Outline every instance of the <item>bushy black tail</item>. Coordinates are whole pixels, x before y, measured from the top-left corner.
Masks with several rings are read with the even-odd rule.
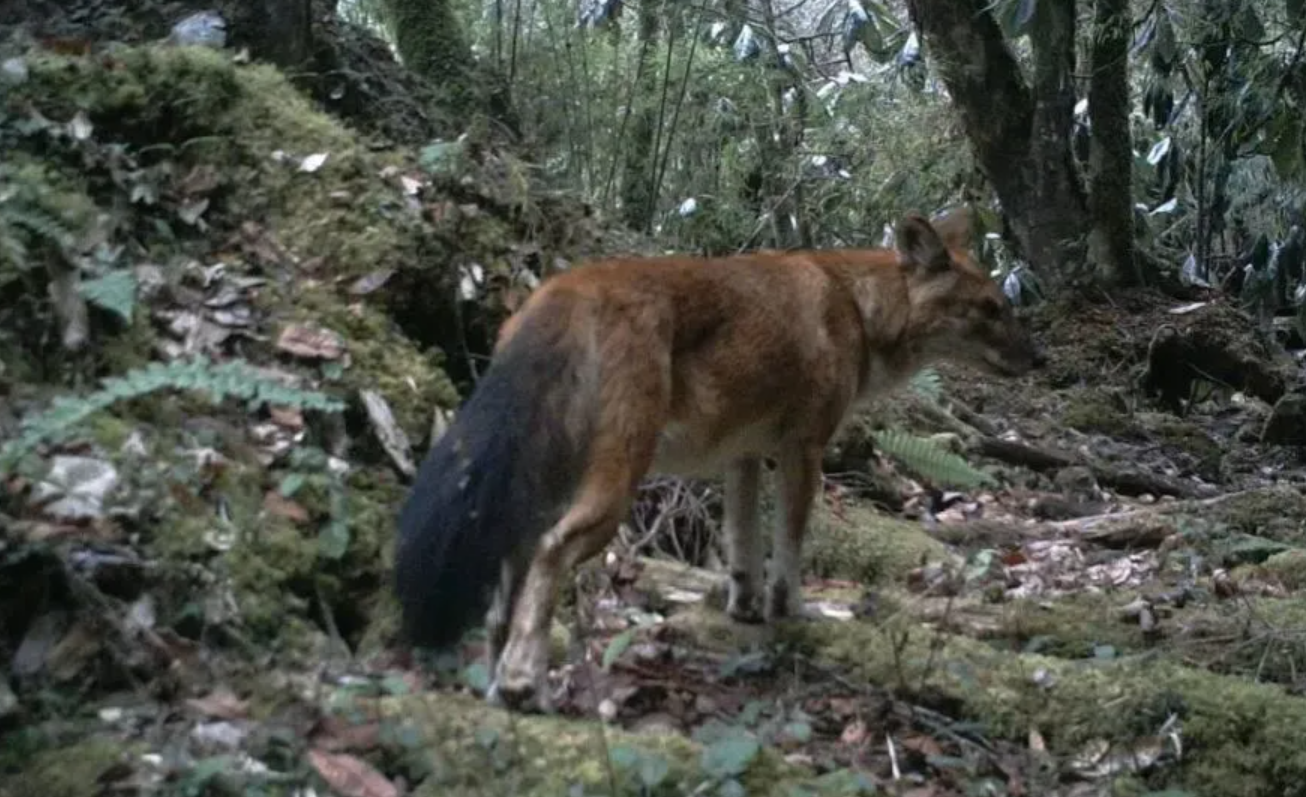
[[[403,634],[417,647],[440,648],[458,641],[465,631],[483,619],[503,561],[521,545],[532,545],[560,516],[583,474],[593,422],[597,414],[596,353],[583,331],[568,326],[565,313],[538,313],[526,320],[496,357],[451,425],[423,461],[399,520],[395,567],[395,587],[403,611]]]

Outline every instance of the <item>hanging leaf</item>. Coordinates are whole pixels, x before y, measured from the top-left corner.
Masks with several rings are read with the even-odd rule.
[[[1171,136],[1166,136],[1154,144],[1151,148],[1147,157],[1147,161],[1149,165],[1156,166],[1166,155],[1169,151],[1171,144]]]
[[[1037,0],[1004,0],[997,13],[999,24],[1008,38],[1016,39],[1027,34],[1035,13],[1037,5]]]
[[[604,651],[602,659],[602,667],[606,672],[611,666],[632,643],[638,627],[631,627],[617,635],[610,641]]]
[[[127,323],[131,323],[135,302],[137,283],[134,272],[129,269],[118,269],[100,277],[81,283],[79,287],[82,296],[89,302],[118,315]]]

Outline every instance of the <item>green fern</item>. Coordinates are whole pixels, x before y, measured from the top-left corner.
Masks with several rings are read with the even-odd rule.
[[[0,447],[0,474],[9,472],[22,459],[42,443],[59,441],[85,419],[121,400],[132,399],[163,389],[195,390],[207,394],[215,404],[229,397],[245,400],[252,409],[267,403],[332,412],[343,410],[343,403],[320,392],[289,388],[260,373],[242,360],[215,364],[202,356],[190,361],[176,361],[168,364],[152,363],[147,367],[130,371],[124,375],[103,380],[99,390],[82,397],[59,396],[46,411],[24,418],[17,437]]]
[[[30,260],[36,250],[43,246],[64,253],[74,246],[81,232],[94,219],[94,205],[82,194],[57,188],[53,174],[40,164],[15,165],[0,163],[0,267],[7,267],[21,271],[36,267]]]
[[[873,433],[874,441],[881,450],[918,475],[936,482],[960,488],[972,488],[994,483],[992,477],[970,465],[961,457],[941,447],[931,440],[914,436],[897,429],[888,429]]]
[[[926,367],[914,374],[909,383],[912,390],[925,399],[932,401],[938,401],[942,395],[942,382],[941,375],[932,367]]]

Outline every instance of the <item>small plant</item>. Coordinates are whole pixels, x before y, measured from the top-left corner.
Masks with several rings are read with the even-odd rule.
[[[215,364],[202,356],[193,360],[157,363],[103,380],[100,389],[86,396],[59,396],[47,410],[24,418],[17,436],[0,447],[0,474],[9,473],[24,458],[42,444],[58,442],[85,419],[121,400],[134,399],[163,389],[185,389],[206,393],[215,404],[229,398],[243,398],[251,408],[271,404],[333,412],[343,410],[343,403],[320,392],[290,388],[260,373],[241,360]]]
[[[992,477],[972,466],[958,455],[946,450],[932,440],[915,436],[898,429],[886,429],[873,434],[877,447],[916,474],[934,481],[963,488],[976,487],[992,483]]]

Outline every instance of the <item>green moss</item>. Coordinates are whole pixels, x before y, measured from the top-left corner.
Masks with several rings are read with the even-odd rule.
[[[457,391],[439,365],[442,356],[438,351],[424,352],[417,349],[379,308],[365,304],[351,304],[332,288],[315,284],[301,289],[286,304],[293,308],[286,313],[285,321],[322,326],[343,337],[349,351],[349,365],[341,373],[339,384],[351,396],[364,389],[377,391],[386,399],[401,427],[415,440],[424,439],[430,427],[435,408],[454,408],[458,401]]]
[[[143,746],[121,742],[109,735],[98,735],[72,745],[37,752],[28,759],[22,771],[9,779],[0,792],[18,795],[41,795],[45,797],[82,797],[102,792],[100,778],[110,770],[124,764],[131,765],[136,757],[145,751]]]
[[[1200,516],[1209,523],[1225,525],[1235,530],[1286,543],[1306,545],[1306,496],[1299,490],[1285,486],[1245,492],[1232,495],[1226,499],[1201,508]]]
[[[97,348],[97,357],[107,374],[121,374],[131,370],[147,366],[153,359],[154,347],[159,337],[144,315],[149,311],[142,307],[137,307],[135,321],[113,336],[107,336]]]
[[[1306,751],[1298,741],[1306,731],[1306,699],[1291,695],[1282,688],[1216,674],[1146,657],[1128,657],[1107,661],[1068,662],[1047,656],[1006,653],[977,641],[915,626],[901,616],[879,627],[860,622],[785,624],[782,635],[791,642],[874,683],[922,684],[957,701],[968,715],[984,723],[987,732],[1005,738],[1024,739],[1032,727],[1040,730],[1054,755],[1072,755],[1097,738],[1125,747],[1155,733],[1173,713],[1179,719],[1185,755],[1176,768],[1160,776],[1166,785],[1185,787],[1200,795],[1235,795],[1255,797],[1292,793],[1306,777]],[[908,631],[906,645],[896,649],[890,642],[894,631]],[[923,680],[925,662],[933,664]]]
[[[99,412],[87,419],[87,430],[90,436],[100,447],[112,453],[118,450],[126,441],[135,429],[133,424],[109,412]]]
[[[419,728],[427,742],[421,748],[430,755],[432,774],[415,789],[415,795],[469,795],[510,793],[524,797],[551,797],[580,792],[611,794],[609,774],[616,774],[617,795],[678,795],[692,793],[709,779],[701,764],[702,747],[679,734],[633,733],[611,727],[601,728],[594,722],[545,716],[509,715],[465,694],[434,693],[421,696],[382,699],[382,716],[402,717]],[[794,792],[800,786],[818,789],[822,780],[804,769],[784,762],[775,751],[763,748],[740,779],[749,795],[779,795],[840,792]],[[635,771],[604,762],[605,753],[620,762],[622,749],[637,751],[636,756],[660,758],[667,766],[666,777],[653,789],[641,792]]]
[[[1099,390],[1074,391],[1061,414],[1061,420],[1068,426],[1082,432],[1102,434],[1115,437],[1128,436],[1136,432],[1132,420],[1127,412],[1113,403],[1109,396]]]
[[[1285,588],[1294,591],[1298,591],[1306,588],[1306,550],[1294,549],[1270,556],[1261,566],[1262,572],[1276,580]],[[1241,575],[1235,571],[1235,576]]]
[[[871,508],[850,501],[845,503],[837,515],[825,502],[818,501],[803,548],[804,573],[816,578],[836,578],[854,580],[872,584],[887,578],[902,579],[913,569],[928,561],[940,561],[955,558],[944,545],[930,536],[921,525],[888,517]]]

